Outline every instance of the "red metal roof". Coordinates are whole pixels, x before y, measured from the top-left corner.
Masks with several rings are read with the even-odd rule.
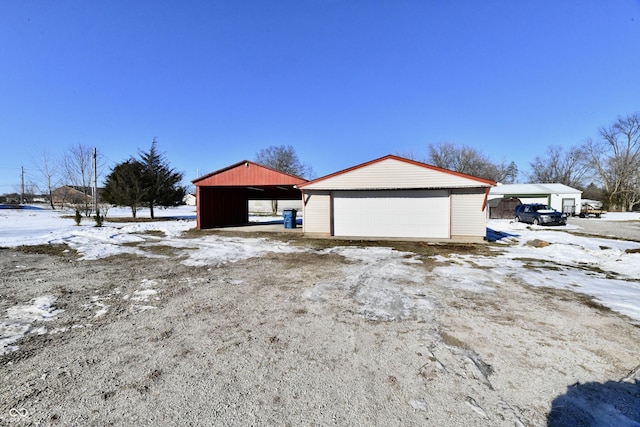
[[[289,186],[302,184],[308,181],[303,178],[288,174],[245,160],[195,179],[191,182],[197,186],[257,186]]]

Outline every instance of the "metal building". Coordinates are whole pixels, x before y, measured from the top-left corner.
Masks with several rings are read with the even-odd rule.
[[[305,234],[317,234],[326,236],[411,238],[449,240],[483,240],[486,234],[486,215],[485,211],[489,190],[495,182],[451,171],[392,155],[383,157],[297,186],[303,191],[303,230]]]
[[[295,187],[308,181],[307,180],[256,164],[250,161],[245,160],[198,178],[192,181],[196,188],[197,212],[197,229],[249,224],[249,200],[301,200],[301,191]]]
[[[534,184],[509,184],[499,185],[491,189],[489,196],[491,199],[496,198],[516,198],[520,199],[521,203],[540,203],[545,204],[558,211],[571,215],[580,211],[582,191],[559,183],[536,183]]]

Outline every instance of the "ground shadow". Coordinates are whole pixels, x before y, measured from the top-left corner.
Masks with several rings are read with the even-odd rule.
[[[504,238],[511,237],[517,237],[518,235],[495,230],[488,228],[486,228],[486,235],[485,240],[489,241],[490,242],[494,242]]]
[[[185,215],[181,216],[172,216],[162,217],[162,219],[173,220],[183,220],[188,221],[186,220],[191,220],[195,221],[197,219],[196,215]]]
[[[12,209],[33,210],[43,210],[43,208],[35,206],[28,205],[10,204],[0,204],[0,209]]]
[[[568,387],[566,393],[553,400],[551,410],[547,418],[547,427],[594,427],[598,426],[635,427],[640,426],[640,382],[636,379],[634,382],[616,381],[609,381],[604,383],[592,382],[582,384],[577,383]]]

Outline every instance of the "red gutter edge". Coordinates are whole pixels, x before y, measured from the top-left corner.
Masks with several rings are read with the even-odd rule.
[[[488,199],[488,197],[491,187],[486,187],[485,192],[484,201],[483,199],[482,210],[480,211],[484,212],[485,211]]]

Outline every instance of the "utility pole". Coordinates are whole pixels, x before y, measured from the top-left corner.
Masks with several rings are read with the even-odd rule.
[[[24,166],[21,166],[21,204],[24,204],[25,200],[25,196],[24,194],[25,190],[24,177]]]
[[[97,148],[94,147],[93,152],[93,164],[92,162],[93,170],[93,190],[94,206],[94,210],[98,215],[98,205],[97,182]]]

